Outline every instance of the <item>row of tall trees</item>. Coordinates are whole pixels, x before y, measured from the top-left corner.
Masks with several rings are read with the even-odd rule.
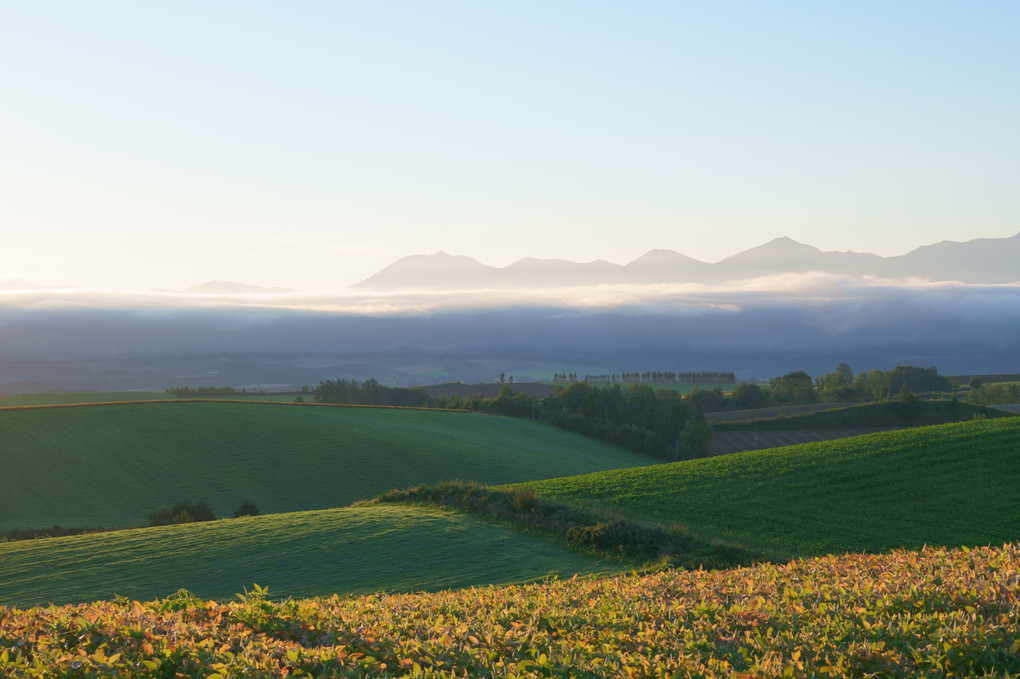
[[[898,397],[902,394],[927,394],[954,391],[954,385],[950,379],[939,374],[936,367],[922,368],[908,365],[900,366],[888,371],[876,370],[863,371],[855,375],[848,364],[843,363],[833,372],[813,378],[805,371],[796,371],[769,379],[768,385],[739,384],[727,395],[719,389],[694,389],[687,397],[689,405],[703,412],[762,408],[762,407],[832,402],[871,401]]]
[[[636,383],[640,384],[669,383],[700,383],[733,384],[737,381],[733,372],[704,371],[692,372],[652,371],[643,372],[627,372],[617,373],[587,374],[581,379],[576,372],[568,373],[554,373],[553,382],[557,384],[567,384],[579,382],[584,382],[602,384],[629,384]]]
[[[166,392],[175,396],[183,398],[190,398],[208,396],[241,395],[250,394],[263,395],[268,392],[263,389],[257,389],[237,388],[230,386],[200,386],[196,387],[185,386],[181,387],[166,388]]]

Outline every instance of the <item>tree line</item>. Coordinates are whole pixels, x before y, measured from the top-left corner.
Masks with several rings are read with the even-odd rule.
[[[265,389],[257,389],[249,390],[246,388],[237,388],[229,386],[203,386],[195,387],[185,386],[166,389],[166,392],[175,396],[185,398],[209,396],[240,395],[252,394],[259,395],[264,395],[268,393]]]
[[[520,417],[529,417],[551,425],[598,438],[638,452],[666,459],[673,459],[703,456],[710,451],[711,427],[699,413],[693,413],[684,401],[684,396],[674,389],[656,389],[644,384],[598,386],[585,381],[555,386],[552,394],[543,399],[535,399],[504,385],[496,397],[489,399],[476,395],[465,396],[447,395],[436,397],[432,402],[433,407],[467,410]]]
[[[373,378],[360,382],[356,380],[336,379],[321,382],[311,392],[312,401],[318,403],[327,403],[416,407],[427,407],[432,403],[428,394],[420,388],[389,387],[381,384]]]
[[[909,365],[899,366],[887,371],[872,369],[855,374],[848,364],[842,362],[835,371],[813,378],[805,371],[795,371],[773,378],[764,386],[749,383],[739,384],[728,395],[719,389],[694,389],[688,396],[690,403],[703,412],[751,409],[776,406],[822,403],[875,401],[909,395],[923,396],[955,391],[955,386],[951,379],[939,374],[936,367],[921,368]]]
[[[982,378],[974,377],[970,381],[967,399],[970,403],[985,405],[992,405],[1008,403],[1020,403],[1020,392],[1016,383],[1010,384],[985,384]]]
[[[702,456],[710,453],[712,430],[703,413],[824,402],[881,400],[895,397],[905,401],[923,395],[954,390],[954,384],[934,367],[898,366],[890,371],[870,370],[855,374],[848,364],[841,363],[834,372],[813,378],[803,370],[772,378],[767,385],[742,383],[726,394],[718,387],[703,389],[696,386],[687,396],[671,388],[653,388],[648,382],[666,375],[687,378],[693,375],[716,381],[734,373],[641,373],[649,380],[636,382],[580,380],[557,384],[550,395],[541,400],[513,390],[512,385],[504,383],[496,397],[445,395],[432,398],[421,388],[385,387],[373,379],[361,382],[341,379],[322,381],[312,392],[313,402],[423,407],[457,409],[528,418],[601,439],[639,452],[666,459],[682,459]]]
[[[586,374],[580,379],[577,372],[565,373],[554,373],[553,380],[554,384],[568,384],[580,382],[603,384],[621,384],[642,383],[646,384],[663,383],[695,383],[736,384],[734,372],[702,371],[673,372],[669,371],[645,371],[640,372],[605,373],[601,374]]]

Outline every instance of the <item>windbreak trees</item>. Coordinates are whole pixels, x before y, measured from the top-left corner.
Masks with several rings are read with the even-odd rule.
[[[689,409],[679,391],[667,389],[654,389],[644,384],[637,384],[622,389],[620,385],[594,386],[584,382],[557,387],[541,404],[541,418],[548,423],[592,436],[644,453],[669,459],[674,455],[676,443],[687,422]]]

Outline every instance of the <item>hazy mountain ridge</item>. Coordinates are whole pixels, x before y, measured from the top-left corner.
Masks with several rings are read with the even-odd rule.
[[[1019,234],[1008,238],[981,238],[963,242],[946,241],[920,247],[902,256],[884,257],[869,253],[826,251],[783,237],[741,252],[713,264],[701,261],[671,250],[652,250],[624,266],[600,260],[582,263],[561,259],[524,258],[503,268],[486,265],[470,257],[449,255],[443,252],[405,257],[352,287],[359,290],[385,291],[402,289],[449,290],[563,287],[606,284],[713,283],[789,273],[815,272],[888,278],[918,278],[931,280],[989,284],[1020,282],[1020,238]]]
[[[230,281],[218,280],[213,280],[182,290],[181,293],[188,294],[229,295],[262,294],[283,294],[295,291],[291,289],[280,287],[263,287]]]
[[[39,291],[49,289],[47,286],[41,285],[33,282],[15,278],[5,278],[0,280],[0,291],[11,291],[15,292],[28,291]],[[61,289],[66,289],[68,286],[57,286]]]

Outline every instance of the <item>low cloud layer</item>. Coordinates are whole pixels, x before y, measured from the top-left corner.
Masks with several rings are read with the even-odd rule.
[[[791,273],[715,284],[602,285],[544,289],[396,292],[329,291],[225,294],[201,294],[165,291],[138,293],[77,288],[50,289],[0,284],[0,309],[36,309],[59,310],[89,308],[114,309],[241,309],[352,314],[399,314],[428,312],[493,310],[511,307],[568,308],[593,311],[640,307],[674,313],[707,308],[737,311],[765,303],[817,303],[915,298],[999,298],[1015,296],[1020,289],[1019,284],[967,284],[955,282],[933,282],[921,279],[888,279],[820,273]]]
[[[129,294],[82,290],[23,290],[0,293],[0,361],[52,361],[227,352],[311,353],[381,352],[411,349],[455,354],[506,353],[600,357],[603,362],[629,356],[632,365],[651,355],[686,356],[694,353],[829,352],[834,356],[888,346],[889,361],[917,356],[966,354],[984,356],[1002,372],[1020,372],[1016,348],[1020,332],[1020,286],[933,283],[917,280],[858,279],[824,274],[792,274],[714,286],[637,286],[573,288],[547,291],[395,294],[306,293],[201,296],[172,293]]]

